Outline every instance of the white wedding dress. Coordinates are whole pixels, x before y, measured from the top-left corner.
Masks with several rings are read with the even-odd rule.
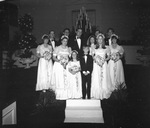
[[[99,99],[103,100],[101,99],[108,99],[110,97],[112,90],[112,86],[110,78],[110,74],[109,74],[107,62],[105,61],[102,67],[100,66],[95,62],[94,61],[93,68],[92,76],[91,87],[91,98]],[[96,49],[92,52],[96,55],[94,56],[99,56],[103,58],[105,58],[106,54],[108,54],[108,50],[106,49]]]
[[[124,75],[124,71],[123,66],[121,59],[120,59],[116,62],[114,62],[114,61],[110,59],[108,63],[109,71],[112,83],[112,85],[114,89],[114,90],[119,88],[123,88],[126,87]],[[109,47],[111,54],[118,53],[118,52],[123,55],[124,51],[123,47],[118,45],[116,46],[118,47],[114,48],[110,45]]]
[[[80,71],[75,74],[71,74],[68,70],[68,81],[71,97],[69,98],[82,98],[82,87],[81,72]],[[79,68],[80,68],[80,62],[78,61],[72,62],[74,61],[70,61],[68,64],[68,66],[67,67],[69,71],[69,68],[73,68],[75,66]]]
[[[61,100],[65,100],[69,98],[70,98],[70,89],[69,91],[68,87],[69,89],[67,76],[68,72],[67,74],[68,71],[62,66],[60,62],[54,62],[52,77],[52,79],[51,83],[52,87],[54,90],[56,95],[56,99]],[[53,56],[59,57],[58,58],[62,56],[63,57],[69,57],[71,53],[71,49],[68,47],[67,46],[64,50],[61,45],[59,46],[54,49]]]
[[[51,81],[52,70],[53,68],[52,59],[48,60],[47,60],[44,58],[40,58],[38,64],[37,80],[36,87],[36,91],[42,90],[46,90],[50,88],[52,86],[50,85]],[[52,53],[52,48],[49,44],[48,47],[44,47],[43,43],[42,45],[40,45],[38,46],[36,52],[37,50],[37,53],[41,55],[42,57],[45,52],[49,52]]]

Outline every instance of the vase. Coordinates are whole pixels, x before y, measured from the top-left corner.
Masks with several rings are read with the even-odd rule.
[[[30,64],[34,62],[36,59],[33,55],[31,58],[23,58],[19,60],[21,63],[26,65],[25,68],[26,69],[30,68]]]
[[[24,64],[26,64],[25,70],[26,69],[30,68],[30,63],[34,62],[32,61],[34,60],[30,58],[26,58],[24,61]]]

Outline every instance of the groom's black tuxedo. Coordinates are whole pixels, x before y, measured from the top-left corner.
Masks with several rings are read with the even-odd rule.
[[[83,48],[84,42],[82,37],[80,38],[81,42],[80,47],[78,46],[77,37],[76,36],[70,40],[69,47],[71,47],[72,50],[76,50],[78,53],[80,59],[81,59],[83,52]]]
[[[84,54],[81,58],[80,63],[81,67],[82,81],[82,91],[83,99],[85,99],[87,93],[88,100],[89,98],[90,100],[90,96],[91,84],[91,74],[93,70],[93,59],[91,55],[87,55],[87,60],[85,63],[85,59]],[[89,74],[88,75],[84,75],[84,72],[89,72]],[[86,85],[87,83],[87,87],[86,89]]]

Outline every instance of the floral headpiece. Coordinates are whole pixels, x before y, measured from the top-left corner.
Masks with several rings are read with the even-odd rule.
[[[105,38],[104,34],[100,33],[99,33],[96,38],[98,39],[99,36],[102,36],[103,40]]]
[[[111,37],[112,40],[112,37],[116,37],[118,39],[119,38],[118,35],[114,34],[112,34]]]
[[[65,38],[69,39],[69,37],[65,35],[62,35],[61,37],[61,41],[64,37]]]
[[[44,34],[41,39],[48,38],[50,37],[46,34]]]

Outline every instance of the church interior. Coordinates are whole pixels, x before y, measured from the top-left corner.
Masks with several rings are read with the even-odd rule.
[[[61,127],[70,128],[84,127],[99,128],[149,128],[150,124],[149,120],[150,118],[149,111],[150,113],[150,95],[149,91],[150,87],[150,22],[150,4],[149,0],[74,0],[0,0],[0,104],[1,110],[3,110],[13,103],[15,103],[15,109],[8,119],[8,125],[5,121],[3,111],[1,111],[1,124],[3,127],[24,128],[32,127],[39,128],[49,128],[54,127],[63,128]],[[119,37],[120,41],[119,43],[124,49],[125,55],[122,61],[123,63],[124,72],[127,89],[119,92],[113,92],[109,99],[99,100],[103,117],[103,123],[86,121],[84,122],[65,122],[66,112],[67,100],[56,100],[54,92],[50,90],[45,93],[35,90],[37,80],[38,64],[38,60],[36,57],[27,68],[26,63],[18,62],[13,58],[17,52],[16,51],[21,45],[17,42],[23,37],[23,31],[22,34],[20,25],[22,25],[22,31],[29,27],[23,25],[29,22],[32,27],[30,33],[34,36],[30,38],[37,43],[31,48],[34,56],[36,52],[36,48],[42,41],[41,37],[45,34],[47,34],[51,31],[54,31],[56,40],[59,40],[62,33],[65,28],[69,28],[72,33],[74,32],[77,26],[78,17],[81,12],[86,10],[87,17],[86,22],[89,22],[89,31],[94,33],[94,30],[99,30],[106,35],[108,28],[113,28],[115,32]],[[29,16],[29,21],[27,20],[21,21],[25,16]],[[15,117],[10,121],[10,117]]]

